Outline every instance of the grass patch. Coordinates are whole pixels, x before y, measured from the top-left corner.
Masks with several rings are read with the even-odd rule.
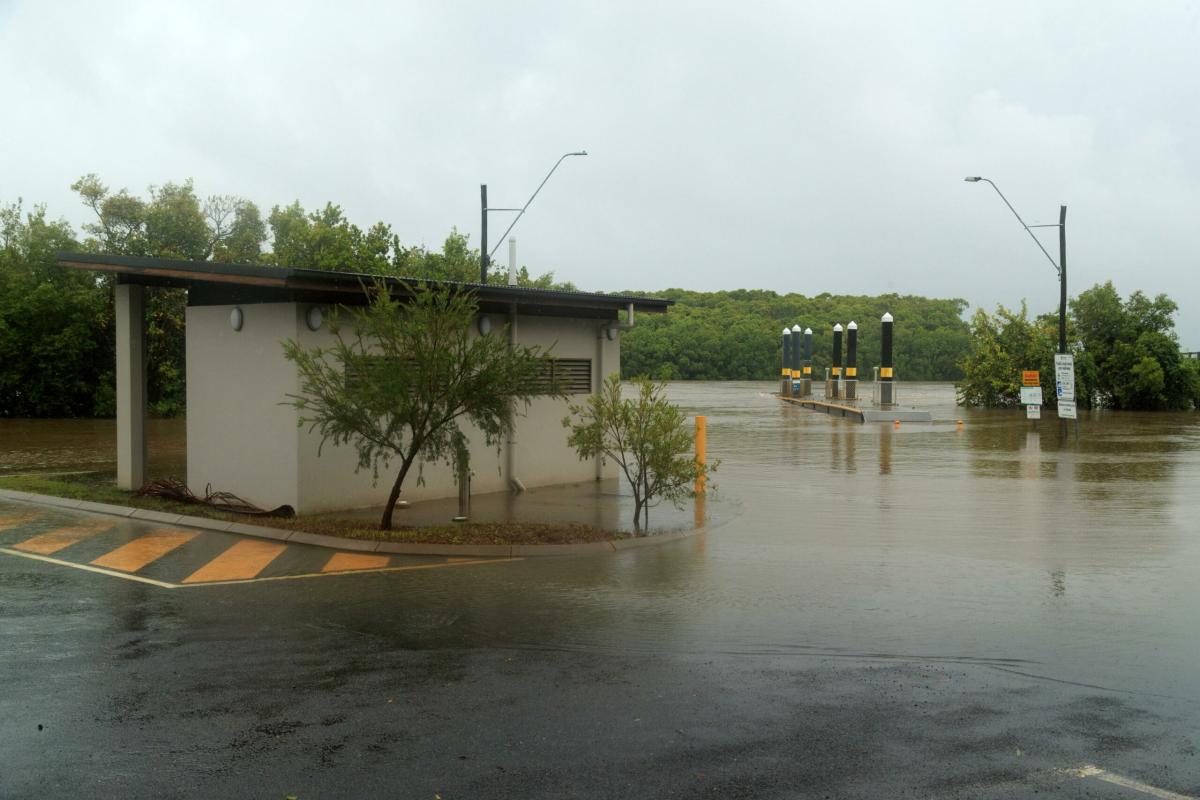
[[[202,505],[138,496],[115,486],[111,475],[86,473],[73,475],[32,475],[0,476],[0,489],[47,495],[144,509],[346,538],[411,543],[452,544],[564,544],[609,541],[630,537],[628,532],[607,530],[580,523],[471,522],[418,526],[399,526],[391,531],[380,531],[367,519],[326,514],[289,518],[251,516],[218,511]]]

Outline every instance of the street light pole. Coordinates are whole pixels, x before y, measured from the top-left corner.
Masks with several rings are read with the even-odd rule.
[[[990,184],[1058,273],[1060,280],[1059,333],[1059,353],[1067,353],[1066,332],[1067,284],[1066,273],[1066,244],[1065,229],[1066,205],[1060,206],[1060,221],[1056,224],[1037,225],[1031,226],[1026,224],[1015,209],[995,184],[989,179],[979,176],[964,177],[965,182],[986,182]],[[1031,229],[1037,227],[1059,227],[1060,260],[1057,264]]]
[[[486,284],[487,280],[487,270],[489,258],[487,250],[487,240],[488,236],[487,227],[487,184],[481,184],[481,253],[480,257],[481,283]]]
[[[1059,338],[1059,352],[1064,354],[1067,352],[1066,339],[1067,276],[1066,244],[1065,223],[1067,207],[1063,204],[1060,208],[1059,234],[1060,252],[1059,268],[1060,284]]]
[[[589,155],[586,151],[567,152],[559,158],[523,207],[519,208],[489,208],[487,204],[487,188],[486,184],[481,185],[481,236],[480,259],[480,282],[486,285],[488,266],[495,251],[508,235],[561,163],[568,157]],[[518,212],[516,217],[499,239],[495,248],[488,250],[487,222],[487,214],[491,211],[503,211]]]

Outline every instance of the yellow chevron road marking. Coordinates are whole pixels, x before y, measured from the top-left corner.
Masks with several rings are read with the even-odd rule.
[[[276,576],[187,582],[180,584],[149,578],[133,573],[98,565],[73,562],[47,555],[0,546],[0,553],[149,585],[165,589],[187,589],[260,583],[264,582],[329,577],[341,577],[377,573],[387,573],[507,563],[525,560],[521,557],[505,558],[482,558],[478,559],[454,558],[444,562],[318,572]],[[211,561],[187,579],[192,580],[211,565]],[[261,542],[239,542],[239,544],[268,544]],[[281,545],[271,545],[275,547],[285,547]]]
[[[286,544],[253,540],[244,540],[238,542],[183,580],[185,584],[235,581],[255,578],[264,569],[280,554],[287,548]]]
[[[22,512],[12,513],[0,514],[0,531],[6,530],[40,516],[40,513],[33,511],[20,511]]]
[[[483,565],[523,561],[521,556],[511,558],[489,558],[476,560],[414,565],[347,571],[282,575],[242,580],[215,581],[180,585],[170,588],[202,588],[212,586],[250,584],[266,582],[328,577],[337,577],[445,568],[473,565]]]
[[[323,573],[343,571],[357,571],[367,569],[376,569],[389,566],[391,560],[390,556],[343,552],[336,552],[332,556],[322,569]]]
[[[22,551],[44,555],[51,555],[83,540],[89,538],[102,530],[113,527],[113,523],[107,520],[91,519],[75,525],[68,526],[35,536],[30,539],[15,545],[14,548]]]
[[[92,561],[92,565],[130,572],[136,572],[196,537],[198,533],[181,531],[159,530],[138,538]]]

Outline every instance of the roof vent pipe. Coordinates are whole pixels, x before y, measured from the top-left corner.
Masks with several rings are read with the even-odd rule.
[[[508,282],[509,286],[517,286],[516,267],[516,242],[515,237],[509,237],[508,241],[509,249]]]

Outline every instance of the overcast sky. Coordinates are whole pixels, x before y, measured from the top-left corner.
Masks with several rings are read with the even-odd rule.
[[[1057,275],[988,185],[963,183],[966,174],[992,177],[1029,224],[1057,222],[1059,204],[1068,204],[1068,272],[1072,293],[1111,278],[1120,291],[1166,292],[1180,304],[1178,327],[1185,348],[1200,350],[1200,86],[1200,2],[837,3],[468,3],[69,3],[0,1],[0,201],[42,202],[77,226],[88,218],[67,187],[84,172],[140,194],[151,184],[193,177],[199,194],[236,193],[268,208],[297,199],[308,208],[334,200],[360,226],[384,219],[407,242],[438,246],[453,225],[478,242],[480,182],[495,206],[521,206],[560,154],[583,148],[590,156],[566,160],[516,229],[520,262],[593,290],[757,287],[814,294],[900,292],[966,299],[985,308],[1028,300],[1033,311],[1057,308]],[[1043,228],[1047,249],[1057,258],[1057,231]],[[507,221],[493,214],[493,242]]]

